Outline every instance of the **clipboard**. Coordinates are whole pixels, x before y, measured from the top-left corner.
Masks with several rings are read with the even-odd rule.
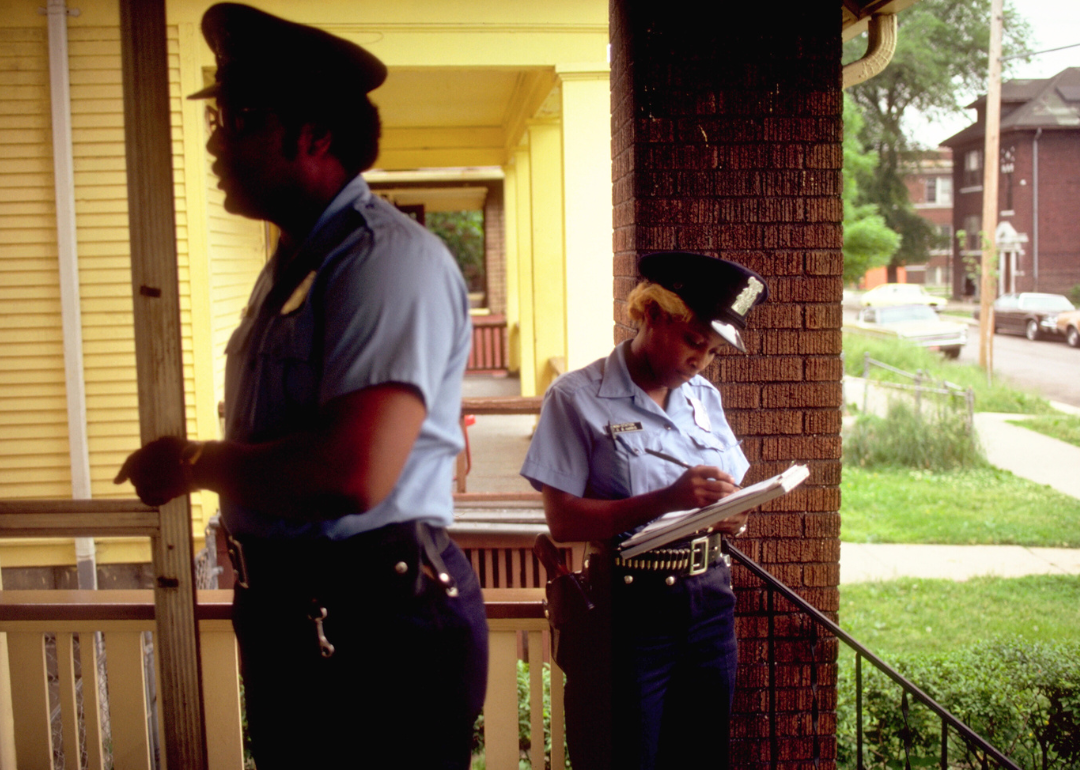
[[[695,533],[725,519],[788,493],[802,483],[810,475],[807,465],[794,465],[778,475],[744,488],[708,506],[658,518],[621,543],[615,550],[624,558],[632,558],[640,554]]]

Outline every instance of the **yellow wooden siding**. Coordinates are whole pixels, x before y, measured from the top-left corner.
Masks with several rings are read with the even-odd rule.
[[[224,208],[224,194],[217,187],[217,178],[209,171],[213,159],[208,153],[206,157],[208,246],[210,257],[210,303],[212,310],[212,337],[215,393],[218,401],[224,397],[224,385],[225,347],[245,308],[254,283],[268,256],[267,228],[264,223],[229,214]]]
[[[0,498],[62,498],[71,496],[52,160],[47,31],[42,27],[0,29]],[[131,497],[132,489],[111,483],[120,463],[139,443],[137,387],[134,351],[119,29],[114,26],[75,23],[68,27],[77,242],[92,493],[94,497]],[[190,300],[190,269],[178,31],[169,28],[169,68],[186,402],[189,431],[194,434],[195,379]],[[200,495],[193,498],[193,530],[200,539],[211,510],[204,511]],[[36,543],[34,562],[63,563],[69,560],[68,547],[55,546],[47,558]]]
[[[69,497],[71,487],[55,221],[48,79],[47,37],[43,26],[31,28],[0,29],[0,497]]]
[[[116,27],[72,26],[69,30],[72,114],[77,196],[76,201],[84,343],[84,368],[86,381],[93,496],[98,497],[132,496],[130,486],[115,487],[111,481],[124,457],[140,444],[131,288],[122,85],[119,31]],[[192,360],[189,265],[186,234],[188,225],[184,188],[184,168],[177,28],[168,28],[170,100],[173,146],[174,190],[177,202],[177,237],[186,413],[190,433],[194,434],[195,375]],[[193,497],[193,531],[201,536],[207,515],[198,496]]]
[[[101,26],[70,26],[69,31],[69,61],[78,249],[80,269],[80,290],[92,496],[97,497],[133,496],[130,487],[116,487],[111,481],[122,460],[140,443],[132,308],[121,63],[119,29]]]

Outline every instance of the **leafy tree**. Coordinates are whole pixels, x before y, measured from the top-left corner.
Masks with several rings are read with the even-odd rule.
[[[877,151],[881,163],[873,173],[860,175],[860,191],[864,201],[877,203],[886,223],[903,238],[890,263],[890,267],[926,261],[935,234],[929,224],[915,213],[902,178],[905,155],[917,145],[904,131],[903,120],[912,120],[917,112],[929,120],[962,112],[962,103],[987,90],[990,0],[922,0],[898,15],[898,41],[893,59],[882,73],[847,90],[859,107],[866,122],[859,136],[865,148]],[[1013,7],[1005,6],[1003,46],[1004,55],[1030,50],[1031,29]],[[865,35],[845,43],[844,60],[851,61],[861,57],[866,47]],[[1007,71],[1010,61],[1003,62],[1003,71]]]
[[[426,228],[441,238],[454,256],[471,292],[479,292],[484,290],[484,229],[483,212],[477,211],[428,212],[425,217]]]
[[[863,276],[869,269],[887,264],[900,245],[900,235],[888,228],[875,203],[859,202],[859,188],[858,179],[870,177],[878,162],[877,153],[864,151],[858,138],[863,125],[863,120],[858,108],[846,94],[844,105],[843,178],[844,243],[843,247],[844,265],[843,279],[845,283],[853,283]]]

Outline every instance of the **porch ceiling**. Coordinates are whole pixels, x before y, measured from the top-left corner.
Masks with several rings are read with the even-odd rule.
[[[377,168],[388,170],[447,167],[502,166],[508,161],[510,151],[520,142],[527,120],[534,116],[549,96],[555,83],[553,68],[419,67],[392,68],[385,84],[370,96],[382,113],[383,135]]]
[[[552,93],[556,80],[553,67],[436,66],[428,67],[391,65],[390,78],[371,96],[382,114],[383,134],[377,168],[389,171],[429,168],[503,166],[508,162],[510,152],[520,142],[527,121],[535,115]],[[918,0],[841,0],[843,38],[848,40],[866,30],[868,17],[875,13],[895,13],[913,4]],[[553,99],[548,111],[558,113],[558,101]]]

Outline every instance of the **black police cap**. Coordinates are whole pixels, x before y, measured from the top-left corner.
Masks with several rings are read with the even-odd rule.
[[[362,96],[384,83],[387,73],[386,66],[376,57],[358,45],[313,27],[288,21],[249,6],[237,3],[218,3],[204,13],[201,26],[204,37],[215,55],[218,66],[214,84],[191,95],[190,99],[217,98],[248,105],[272,105],[284,99],[307,98],[333,95],[335,99],[348,99],[350,95]]]
[[[639,269],[643,277],[678,295],[699,320],[708,324],[727,341],[742,352],[746,351],[740,332],[746,328],[747,316],[752,308],[767,299],[768,289],[763,278],[753,271],[731,261],[694,253],[673,251],[652,253],[640,258]]]

